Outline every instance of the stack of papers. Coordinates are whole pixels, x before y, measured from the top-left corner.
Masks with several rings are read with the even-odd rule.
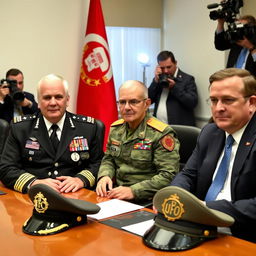
[[[114,216],[125,213],[138,210],[144,208],[143,206],[132,203],[125,201],[117,199],[113,199],[108,201],[102,202],[97,204],[101,209],[97,214],[87,215],[89,217],[98,220],[100,220]]]
[[[122,227],[122,229],[123,229],[129,232],[136,234],[140,236],[143,236],[148,229],[152,227],[154,223],[154,219],[149,220],[145,221],[130,225]]]

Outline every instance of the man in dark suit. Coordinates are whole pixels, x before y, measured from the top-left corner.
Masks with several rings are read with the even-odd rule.
[[[206,125],[202,130],[199,136],[195,150],[182,171],[178,173],[171,184],[172,185],[181,187],[193,193],[200,199],[205,202],[208,207],[224,212],[230,215],[235,219],[235,223],[231,227],[231,232],[234,236],[251,241],[256,242],[256,165],[256,116],[255,112],[256,106],[256,81],[252,75],[246,70],[234,68],[229,68],[214,73],[210,78],[210,96],[209,101],[211,105],[211,109],[214,122]],[[223,150],[226,138],[232,138],[233,145],[229,147],[229,155],[227,149]]]
[[[224,31],[224,27],[225,19],[218,19],[217,30],[216,28],[214,44],[216,49],[221,51],[230,49],[229,53],[226,67],[233,67],[242,68],[247,70],[256,77],[256,38],[256,34],[250,32],[247,36],[243,36],[243,37],[233,42],[231,39],[226,36],[226,32]],[[256,21],[254,17],[250,15],[246,15],[239,18],[239,23],[243,25],[247,24],[247,25],[255,28],[256,24]],[[238,32],[236,37],[239,37]],[[241,61],[238,61],[240,57]]]
[[[0,118],[4,119],[9,122],[13,119],[14,116],[32,114],[38,111],[38,106],[35,100],[34,95],[28,92],[23,91],[24,87],[24,78],[23,74],[20,70],[16,69],[9,69],[6,74],[6,80],[2,80],[6,83],[1,83],[0,88]],[[10,79],[14,84],[15,89],[15,93],[19,92],[22,97],[18,97],[16,100],[13,96],[12,89],[6,88],[11,86],[8,82]]]
[[[195,126],[194,108],[196,107],[198,100],[197,90],[195,82],[194,77],[181,71],[177,66],[177,62],[172,52],[168,51],[163,51],[158,54],[157,58],[158,64],[155,70],[155,76],[148,90],[149,96],[152,103],[155,103],[154,114],[157,118],[164,122],[169,124],[173,124],[188,125]]]
[[[48,75],[40,80],[37,87],[39,105],[41,112],[32,115],[20,116],[16,117],[11,124],[11,129],[2,155],[0,167],[0,179],[6,186],[19,192],[26,193],[29,187],[41,183],[49,185],[58,192],[74,192],[84,187],[93,189],[101,160],[103,156],[102,145],[103,136],[99,132],[94,118],[77,115],[65,111],[69,102],[68,83],[60,77],[55,75]]]

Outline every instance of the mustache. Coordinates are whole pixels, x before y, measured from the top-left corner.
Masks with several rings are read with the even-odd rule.
[[[124,113],[125,114],[129,114],[134,112],[131,110],[124,110],[123,114]]]

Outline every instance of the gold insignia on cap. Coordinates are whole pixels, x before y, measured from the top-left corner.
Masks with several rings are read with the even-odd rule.
[[[204,236],[209,236],[210,234],[209,230],[204,230]]]
[[[177,194],[174,194],[169,197],[170,198],[165,199],[162,205],[162,211],[165,217],[170,221],[174,221],[181,218],[182,214],[186,211],[184,211],[183,205],[179,200],[179,196],[178,198]]]
[[[79,222],[83,219],[82,218],[81,216],[77,216],[77,222]]]
[[[161,140],[161,143],[163,147],[170,151],[174,151],[173,150],[175,146],[175,142],[174,138],[170,135],[168,135],[164,136]]]
[[[66,228],[66,229],[70,226],[67,224],[62,224],[54,228],[50,229],[43,230],[39,230],[37,233],[41,235],[45,235],[55,233],[53,232],[57,232],[61,230]]]
[[[34,198],[34,201],[33,201],[35,209],[38,213],[43,213],[48,209],[49,203],[48,204],[47,199],[40,191],[39,194],[38,192]]]

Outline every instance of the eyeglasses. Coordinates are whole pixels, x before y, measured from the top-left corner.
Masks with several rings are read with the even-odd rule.
[[[247,99],[251,96],[243,96],[241,97],[236,98],[232,97],[228,97],[220,99],[212,97],[208,98],[206,101],[209,105],[214,106],[216,106],[217,105],[219,101],[224,105],[231,105],[238,101],[241,98]]]
[[[120,107],[124,107],[126,104],[127,102],[129,106],[135,106],[139,104],[141,102],[146,100],[146,97],[145,99],[139,100],[135,99],[127,100],[121,100],[117,101],[117,102]]]

